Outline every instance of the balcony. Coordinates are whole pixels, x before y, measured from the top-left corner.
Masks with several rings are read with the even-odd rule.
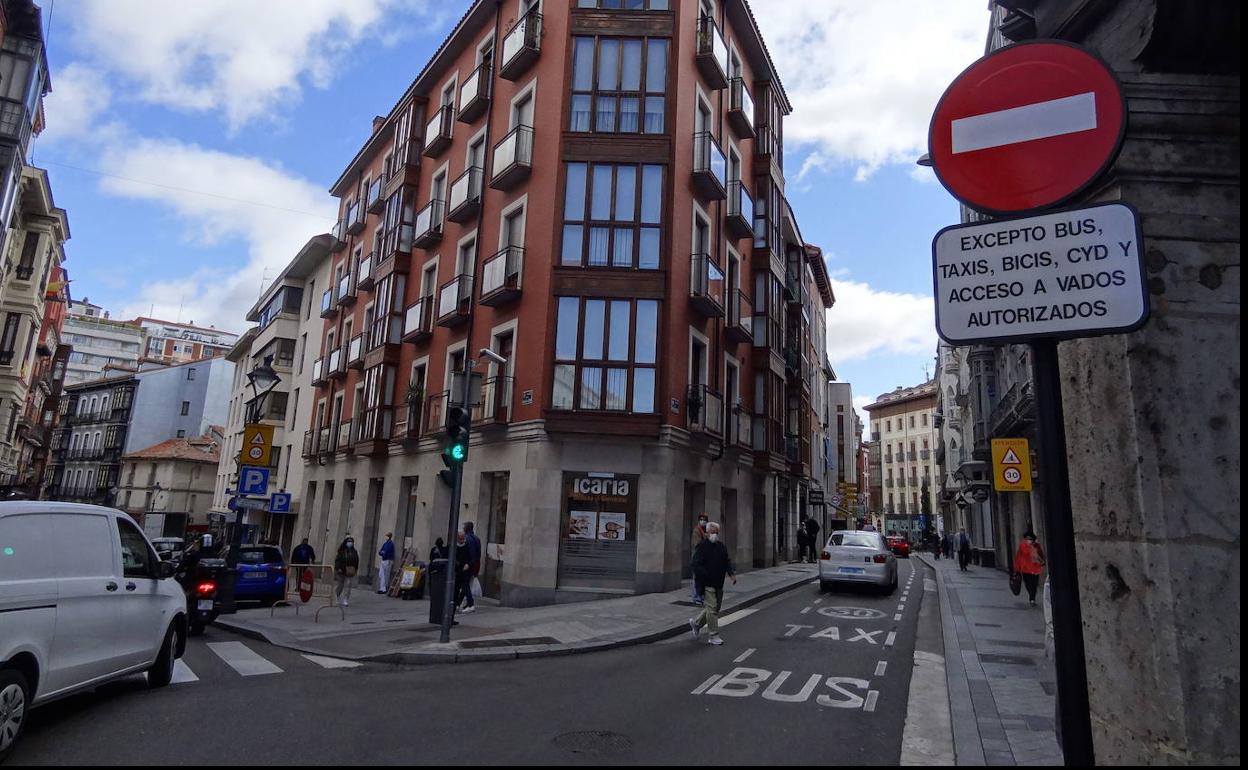
[[[731,444],[741,449],[748,450],[753,449],[753,433],[754,415],[739,403],[730,407],[727,414],[727,420],[728,434],[726,438],[727,443]]]
[[[337,292],[337,305],[344,307],[348,307],[355,304],[357,297],[356,287],[354,277],[348,269],[342,276],[338,283]]]
[[[374,287],[373,268],[375,258],[375,252],[370,252],[359,259],[357,266],[356,290],[361,291],[369,291]]]
[[[727,193],[727,159],[711,132],[699,132],[694,135],[694,159],[692,181],[697,192],[706,200],[723,200]]]
[[[312,429],[304,432],[302,455],[303,459],[310,459],[316,456],[315,446],[315,433]]]
[[[917,457],[916,451],[912,450],[906,453],[906,460],[910,462],[916,461]]]
[[[381,360],[387,363],[397,363],[400,345],[403,334],[403,319],[401,314],[396,312],[381,315],[373,320],[365,345],[368,354],[381,350]],[[370,364],[375,366],[379,360],[366,361],[366,366]],[[377,358],[370,355],[365,358]]]
[[[733,180],[728,183],[727,192],[726,229],[730,238],[737,240],[753,236],[753,225],[755,214],[753,196],[741,180]]]
[[[712,256],[705,254],[693,254],[691,260],[690,305],[705,318],[719,318],[724,316],[724,301],[725,279],[723,272]]]
[[[420,150],[420,140],[415,137],[396,137],[396,145],[392,160],[391,172],[384,182],[382,196],[384,200],[388,200],[396,191],[405,186],[417,184],[419,180]]]
[[[729,53],[724,38],[711,16],[700,16],[697,26],[696,64],[708,87],[713,90],[723,89],[728,86]]]
[[[752,343],[752,317],[753,309],[751,299],[742,290],[738,289],[730,292],[728,307],[728,324],[725,329],[725,336],[732,344]]]
[[[353,420],[349,418],[340,422],[337,426],[333,436],[331,451],[345,450],[348,452],[352,452],[353,436]]]
[[[756,129],[756,135],[754,145],[755,155],[758,160],[765,164],[775,163],[780,164],[782,156],[780,138],[770,126],[765,124],[760,124]]]
[[[328,425],[324,425],[316,429],[315,444],[315,454],[322,455],[333,452],[334,432],[334,428]]]
[[[926,461],[930,459],[931,455],[931,451],[928,449],[920,450],[919,456],[921,460]]]
[[[354,336],[347,345],[346,362],[347,368],[361,370],[364,368],[364,356],[365,358],[364,342],[365,334],[361,333]]]
[[[13,142],[22,149],[23,153],[28,148],[33,127],[33,121],[30,113],[23,102],[3,97],[0,101],[0,136]],[[18,79],[13,85],[25,85],[24,81]],[[20,97],[21,89],[18,87],[16,96]]]
[[[359,417],[356,436],[356,453],[371,456],[384,455],[388,453],[388,445],[393,432],[394,418],[394,408],[389,406],[382,406],[364,410]]]
[[[391,437],[408,441],[418,440],[422,434],[421,420],[423,412],[423,401],[415,401],[402,404],[395,408],[394,431]]]
[[[350,235],[359,235],[364,229],[365,220],[363,204],[359,201],[355,201],[348,206],[345,219],[346,221],[346,232]]]
[[[727,120],[740,137],[751,138],[755,136],[754,120],[755,110],[754,102],[749,90],[746,86],[743,78],[737,77],[730,81],[729,105]]]
[[[493,152],[493,174],[490,184],[491,188],[504,191],[509,190],[529,176],[532,164],[533,127],[525,125],[519,125],[514,128],[495,145]]]
[[[423,297],[405,310],[402,341],[414,343],[421,342],[432,337],[433,332],[432,319],[433,297]]]
[[[440,242],[443,234],[443,222],[445,207],[444,201],[435,199],[431,201],[416,214],[415,221],[413,228],[414,232],[413,245],[418,248],[428,248]]]
[[[434,112],[425,129],[423,155],[432,158],[437,156],[444,150],[450,146],[452,138],[452,129],[454,121],[453,109],[452,105],[443,105]]]
[[[470,123],[474,121],[484,113],[489,103],[492,71],[489,61],[480,64],[464,81],[460,88],[459,95],[459,108],[457,120],[466,123]]]
[[[542,15],[535,10],[541,6],[536,6],[519,19],[506,34],[503,40],[499,74],[502,78],[514,81],[521,77],[539,55],[542,33]]]
[[[328,380],[327,375],[324,358],[318,358],[313,362],[311,370],[311,379],[310,381],[313,386],[318,386],[326,384]]]
[[[514,377],[497,376],[484,380],[481,389],[481,401],[472,407],[471,412],[473,425],[483,427],[506,425],[510,420],[514,382]]]
[[[482,185],[483,169],[477,165],[468,169],[453,182],[450,191],[447,215],[448,220],[458,223],[463,223],[474,217],[479,211],[482,193]]]
[[[688,422],[687,427],[690,432],[704,434],[718,438],[722,438],[724,434],[725,417],[723,395],[704,385],[695,385],[690,387],[687,396],[687,412]]]
[[[383,193],[384,181],[380,176],[372,181],[366,193],[366,201],[365,206],[368,213],[373,214],[380,214],[384,211],[385,199]]]
[[[345,219],[337,221],[331,231],[331,252],[338,252],[346,247],[347,235],[347,224]]]
[[[498,307],[516,299],[521,295],[521,282],[524,258],[524,247],[510,245],[484,261],[482,269],[481,294],[480,304],[492,307]]]
[[[445,327],[455,327],[467,321],[469,317],[472,293],[473,275],[460,275],[439,287],[437,325]]]
[[[345,378],[347,372],[345,350],[341,345],[331,351],[326,359],[327,375],[330,379],[340,379]]]
[[[326,319],[334,317],[337,313],[338,308],[335,299],[335,290],[331,287],[323,292],[321,305],[320,316]]]

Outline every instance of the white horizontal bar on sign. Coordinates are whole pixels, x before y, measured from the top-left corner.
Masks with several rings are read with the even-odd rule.
[[[959,119],[952,120],[952,153],[957,154],[1090,130],[1097,127],[1095,96],[1094,91]]]

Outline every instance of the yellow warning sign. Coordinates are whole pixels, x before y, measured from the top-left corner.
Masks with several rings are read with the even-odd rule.
[[[994,488],[999,492],[1010,492],[1017,491],[1028,492],[1032,490],[1032,482],[1029,445],[1027,439],[992,439],[991,444],[993,463]]]
[[[242,444],[242,464],[264,467],[269,465],[274,430],[274,426],[259,424],[246,424]]]

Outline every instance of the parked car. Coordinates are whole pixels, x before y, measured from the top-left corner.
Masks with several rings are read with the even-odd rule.
[[[245,545],[240,547],[237,568],[234,596],[236,601],[259,601],[266,604],[271,604],[285,597],[286,566],[281,550],[274,545]],[[225,547],[219,557],[228,560],[230,547]]]
[[[161,561],[142,531],[124,512],[100,506],[40,501],[0,502],[0,761],[10,752],[20,736],[30,709],[136,672],[146,672],[149,685],[158,688],[171,682],[176,658],[183,654],[186,636],[185,599],[182,589],[172,578],[173,564]]]
[[[819,574],[821,590],[827,591],[837,583],[860,583],[878,586],[890,594],[895,591],[898,581],[898,571],[896,557],[891,551],[883,536],[877,532],[857,531],[838,531],[832,533],[820,555]]]
[[[893,554],[900,557],[909,558],[910,554],[911,546],[909,542],[905,537],[895,535],[886,537],[886,541]]]

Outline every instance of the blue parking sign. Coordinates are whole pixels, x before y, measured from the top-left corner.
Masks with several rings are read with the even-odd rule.
[[[289,493],[279,492],[272,494],[269,509],[269,513],[282,514],[290,513],[290,508],[292,495]]]
[[[266,495],[269,477],[269,469],[251,466],[243,466],[240,471],[239,478],[239,495]]]

